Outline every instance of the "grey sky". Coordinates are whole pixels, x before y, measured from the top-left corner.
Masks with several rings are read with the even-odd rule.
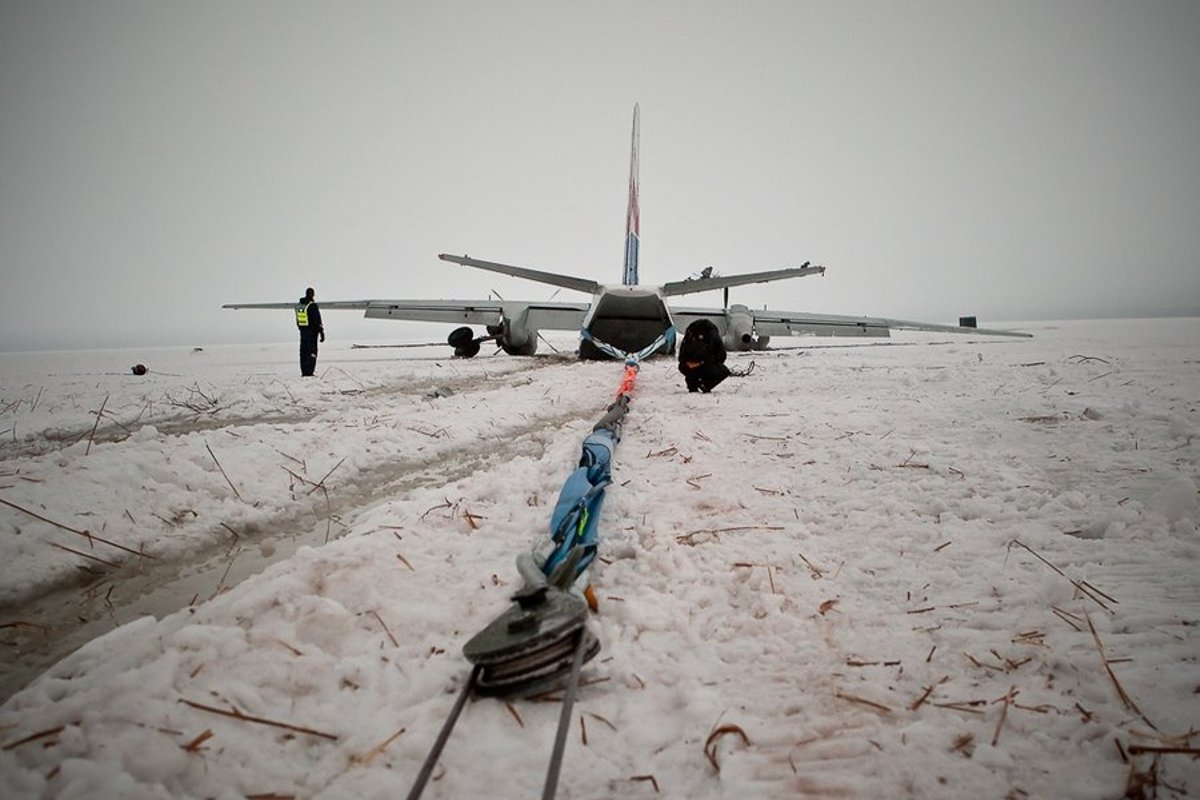
[[[881,315],[944,322],[970,312],[985,321],[1200,312],[1200,4],[1193,2],[605,2],[3,2],[0,12],[0,349],[212,343],[288,339],[294,333],[286,314],[222,311],[221,302],[292,300],[313,284],[320,299],[401,298],[547,298],[552,288],[439,262],[436,253],[450,252],[619,282],[630,126],[633,103],[641,104],[641,281],[661,284],[712,265],[721,272],[778,268],[810,260],[828,267],[825,277],[734,290],[734,301],[788,310]],[[327,319],[333,337],[406,338],[407,324],[359,320],[352,312]],[[688,305],[720,304],[717,294],[686,299]]]

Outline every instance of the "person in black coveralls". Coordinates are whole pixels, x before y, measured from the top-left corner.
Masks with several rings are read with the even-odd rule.
[[[710,319],[698,319],[688,326],[678,352],[679,362],[679,370],[684,376],[689,392],[709,392],[731,374],[729,368],[725,365],[726,351],[719,332],[715,324]]]
[[[315,301],[315,290],[309,286],[306,290],[305,296],[301,298],[295,308],[296,320],[300,335],[300,346],[299,355],[301,375],[306,377],[314,375],[318,352],[318,340],[322,342],[326,339],[318,305]]]

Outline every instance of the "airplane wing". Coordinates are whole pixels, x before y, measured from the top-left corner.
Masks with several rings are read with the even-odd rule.
[[[855,337],[889,337],[892,330],[906,330],[975,335],[1003,336],[1032,338],[1031,334],[1014,331],[920,322],[888,318],[850,316],[770,310],[754,310],[733,306],[729,310],[696,308],[672,308],[672,315],[679,330],[683,332],[691,321],[701,318],[713,320],[723,336],[731,322],[738,322],[739,312],[748,316],[755,336],[824,336]]]
[[[458,323],[465,325],[500,325],[502,320],[519,321],[525,328],[533,330],[577,330],[582,326],[591,302],[459,301],[455,300],[433,301],[401,300],[371,302],[365,309],[365,316],[369,318]]]
[[[295,309],[296,301],[288,302],[246,303],[235,303],[223,304],[221,308],[230,309]],[[364,300],[356,301],[338,301],[332,302],[320,301],[318,306],[322,309],[352,309],[363,310],[373,303],[386,301]]]
[[[762,310],[751,312],[756,330],[762,335],[873,336],[888,336],[891,330],[904,330],[976,335],[1008,336],[1026,338],[1032,338],[1031,334],[1006,330],[938,324],[887,318],[860,317]]]
[[[529,302],[490,300],[478,301],[450,300],[409,300],[369,299],[348,301],[319,301],[320,310],[363,310],[365,318],[454,323],[465,325],[499,325],[503,319],[522,320],[524,326],[534,330],[577,330],[583,325],[590,302]],[[228,309],[294,309],[295,302],[287,303],[234,303],[222,305]]]

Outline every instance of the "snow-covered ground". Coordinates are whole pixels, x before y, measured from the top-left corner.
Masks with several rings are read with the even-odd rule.
[[[687,394],[671,361],[648,361],[639,376],[600,526],[603,545],[592,575],[600,606],[590,622],[604,649],[583,671],[558,798],[1108,798],[1200,796],[1200,510],[1200,319],[1022,323],[1034,340],[906,336],[885,344],[776,341],[800,348],[731,358],[756,370],[705,395]],[[0,796],[74,798],[394,797],[406,793],[469,671],[461,645],[503,610],[518,581],[512,559],[546,531],[555,497],[621,379],[621,365],[559,358],[449,360],[434,350],[356,350],[330,343],[312,380],[299,378],[294,346],[0,355],[0,639],[5,651],[0,729]],[[424,797],[538,797],[560,710],[557,702],[481,700],[468,704]]]

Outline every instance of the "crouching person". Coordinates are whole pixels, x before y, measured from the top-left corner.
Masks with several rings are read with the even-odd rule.
[[[679,363],[679,370],[684,377],[689,392],[709,392],[724,380],[731,374],[729,368],[725,366],[726,352],[719,331],[714,323],[708,319],[698,319],[690,324],[686,330],[678,351]]]

